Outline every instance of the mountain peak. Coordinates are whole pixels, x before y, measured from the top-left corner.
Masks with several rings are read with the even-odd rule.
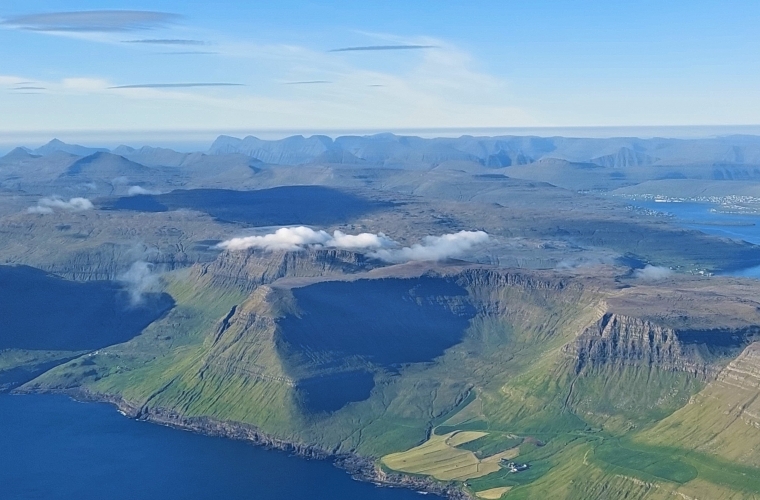
[[[37,155],[33,155],[28,148],[21,147],[17,147],[1,158],[2,160],[7,161],[20,161],[40,157]]]
[[[103,148],[90,148],[79,145],[66,143],[56,138],[54,138],[46,144],[32,151],[33,154],[44,156],[60,151],[79,156],[87,156],[97,152],[107,152],[110,150]]]

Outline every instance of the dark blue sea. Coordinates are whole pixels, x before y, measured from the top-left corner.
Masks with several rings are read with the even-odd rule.
[[[760,215],[731,214],[714,211],[717,205],[707,203],[635,201],[630,204],[637,207],[669,214],[674,216],[674,222],[683,227],[700,231],[709,234],[721,237],[745,241],[753,244],[760,245]],[[760,278],[760,266],[730,273],[734,276]]]
[[[385,488],[353,480],[350,476],[327,461],[307,460],[276,451],[255,447],[240,441],[208,437],[125,418],[108,404],[78,403],[64,396],[42,395],[20,396],[0,395],[0,500],[40,499],[51,500],[134,500],[150,499],[173,500],[398,500],[439,499],[431,494],[424,497],[410,490]]]

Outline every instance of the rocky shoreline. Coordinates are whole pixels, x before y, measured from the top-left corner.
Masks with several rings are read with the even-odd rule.
[[[95,393],[82,389],[53,391],[64,394],[78,401],[107,403],[114,406],[126,417],[211,436],[246,441],[254,445],[287,452],[305,459],[332,460],[334,465],[346,471],[356,480],[370,482],[378,486],[406,488],[425,493],[435,494],[451,500],[473,500],[472,496],[453,483],[441,483],[429,478],[386,472],[370,457],[365,457],[355,454],[339,454],[311,445],[296,443],[272,437],[250,425],[241,423],[221,421],[207,417],[185,417],[176,412],[158,408],[147,408],[135,405],[118,396]]]

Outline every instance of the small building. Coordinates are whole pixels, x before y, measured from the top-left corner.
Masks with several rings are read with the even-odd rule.
[[[503,458],[501,461],[501,465],[508,469],[510,473],[518,473],[529,469],[530,465],[526,463],[521,464],[517,464],[514,462],[507,462]]]

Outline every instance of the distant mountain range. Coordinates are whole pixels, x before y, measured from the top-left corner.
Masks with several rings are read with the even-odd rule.
[[[241,139],[221,135],[212,145],[209,154],[243,154],[267,163],[289,165],[309,163],[366,163],[390,166],[403,166],[411,164],[437,164],[449,161],[473,161],[489,167],[505,167],[532,163],[548,158],[619,168],[631,166],[701,164],[760,164],[760,137],[736,135],[709,139],[623,138],[597,139],[553,137],[548,138],[511,136],[442,138],[428,139],[390,134],[379,134],[370,136],[344,136],[333,139],[326,136],[293,136],[281,140],[269,141],[250,136]]]
[[[306,137],[298,135],[278,140],[266,140],[248,136],[242,139],[223,135],[218,137],[207,152],[182,153],[165,148],[120,146],[112,150],[68,144],[56,139],[36,149],[16,148],[2,159],[17,161],[36,156],[47,156],[61,152],[82,157],[98,153],[108,152],[147,166],[180,166],[198,162],[203,155],[219,156],[236,155],[245,156],[267,164],[290,165],[313,164],[355,164],[401,168],[415,168],[435,166],[447,162],[465,161],[496,168],[524,165],[548,159],[562,160],[574,163],[585,163],[612,168],[651,166],[678,166],[690,164],[721,166],[726,165],[760,165],[760,137],[739,135],[703,139],[637,138],[612,138],[604,139],[522,136],[438,138],[430,139],[390,134],[377,134],[368,136],[343,136],[333,139],[322,134]]]

